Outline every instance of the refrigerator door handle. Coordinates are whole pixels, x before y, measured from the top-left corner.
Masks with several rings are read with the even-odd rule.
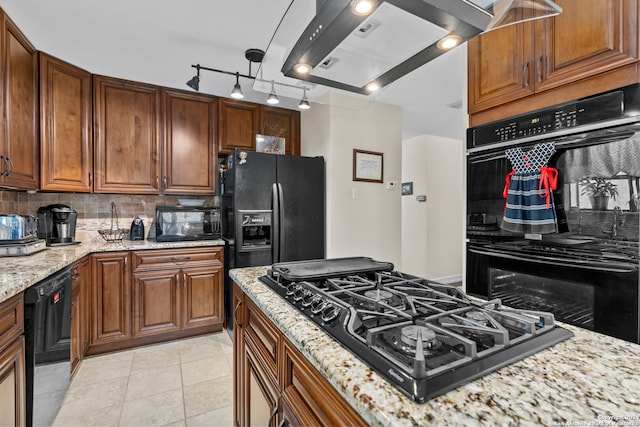
[[[280,249],[278,260],[282,262],[280,254],[285,254],[285,234],[283,229],[284,225],[285,212],[284,211],[284,195],[281,183],[277,183],[278,191],[278,205],[277,220],[279,235],[279,251]]]
[[[280,215],[280,208],[279,204],[280,198],[278,192],[278,184],[274,183],[272,186],[272,216],[273,214],[272,222],[272,259],[274,264],[280,261],[280,221],[279,223]]]

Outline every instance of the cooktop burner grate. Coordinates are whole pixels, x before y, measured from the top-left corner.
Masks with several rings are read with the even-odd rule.
[[[267,275],[260,278],[267,285],[363,361],[417,402],[422,402],[572,336],[570,332],[556,326],[552,313],[511,309],[502,305],[499,299],[479,302],[471,299],[458,288],[395,271],[390,263],[381,263],[365,258],[350,259],[348,271],[341,275],[337,265],[345,265],[345,260],[311,260],[309,268],[303,262],[274,264]],[[325,277],[321,275],[323,263],[331,273]],[[299,272],[309,270],[308,280]]]

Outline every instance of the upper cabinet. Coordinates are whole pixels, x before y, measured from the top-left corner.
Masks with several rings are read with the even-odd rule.
[[[256,150],[256,135],[260,135],[280,137],[285,139],[285,154],[300,155],[300,111],[279,108],[230,99],[220,98],[218,102],[218,151],[223,154],[228,154],[235,148],[241,148],[247,150]]]
[[[38,71],[38,59],[36,50],[7,16],[0,9],[0,186],[21,189],[39,189],[39,174]]]
[[[260,105],[231,99],[219,98],[218,105],[218,134],[219,152],[228,154],[235,148],[240,148],[248,150],[255,150],[255,142],[256,134],[260,133]]]
[[[93,153],[91,107],[91,74],[88,72],[41,52],[40,57],[40,97],[41,139],[41,190],[83,192],[87,193],[92,191],[93,166]]]
[[[94,193],[104,193],[158,194],[160,190],[160,166],[161,130],[160,89],[155,86],[94,75],[93,85],[94,95],[94,145],[95,153],[94,166],[95,170]]]
[[[163,161],[162,169],[163,173],[162,186],[164,194],[213,194],[216,187],[215,183],[217,163],[217,156],[215,140],[216,133],[217,107],[217,98],[210,96],[174,90],[163,90],[164,122],[165,127]]]
[[[582,0],[578,2],[566,0],[556,0],[564,11],[557,16],[504,27],[478,36],[468,42],[468,107],[470,115],[510,103],[507,108],[500,108],[478,115],[475,121],[472,116],[471,125],[497,119],[576,98],[590,95],[638,81],[639,36],[638,27],[639,9],[638,0]]]

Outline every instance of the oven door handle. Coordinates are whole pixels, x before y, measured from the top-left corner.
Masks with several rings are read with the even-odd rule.
[[[546,257],[542,259],[531,257],[525,257],[507,253],[485,250],[477,248],[469,247],[468,250],[473,253],[481,255],[498,257],[499,258],[519,261],[530,262],[538,264],[580,268],[588,270],[594,270],[613,273],[632,273],[637,272],[638,268],[631,266],[626,266],[619,264],[612,265],[603,262],[599,262],[590,264],[582,263],[568,260],[558,259],[554,259],[550,257]]]

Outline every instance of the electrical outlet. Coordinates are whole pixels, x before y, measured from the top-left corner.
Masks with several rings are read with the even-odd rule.
[[[359,189],[356,187],[352,187],[352,199],[359,199]]]
[[[398,187],[398,182],[394,180],[390,180],[392,181],[387,181],[386,187],[388,190],[392,190]]]

